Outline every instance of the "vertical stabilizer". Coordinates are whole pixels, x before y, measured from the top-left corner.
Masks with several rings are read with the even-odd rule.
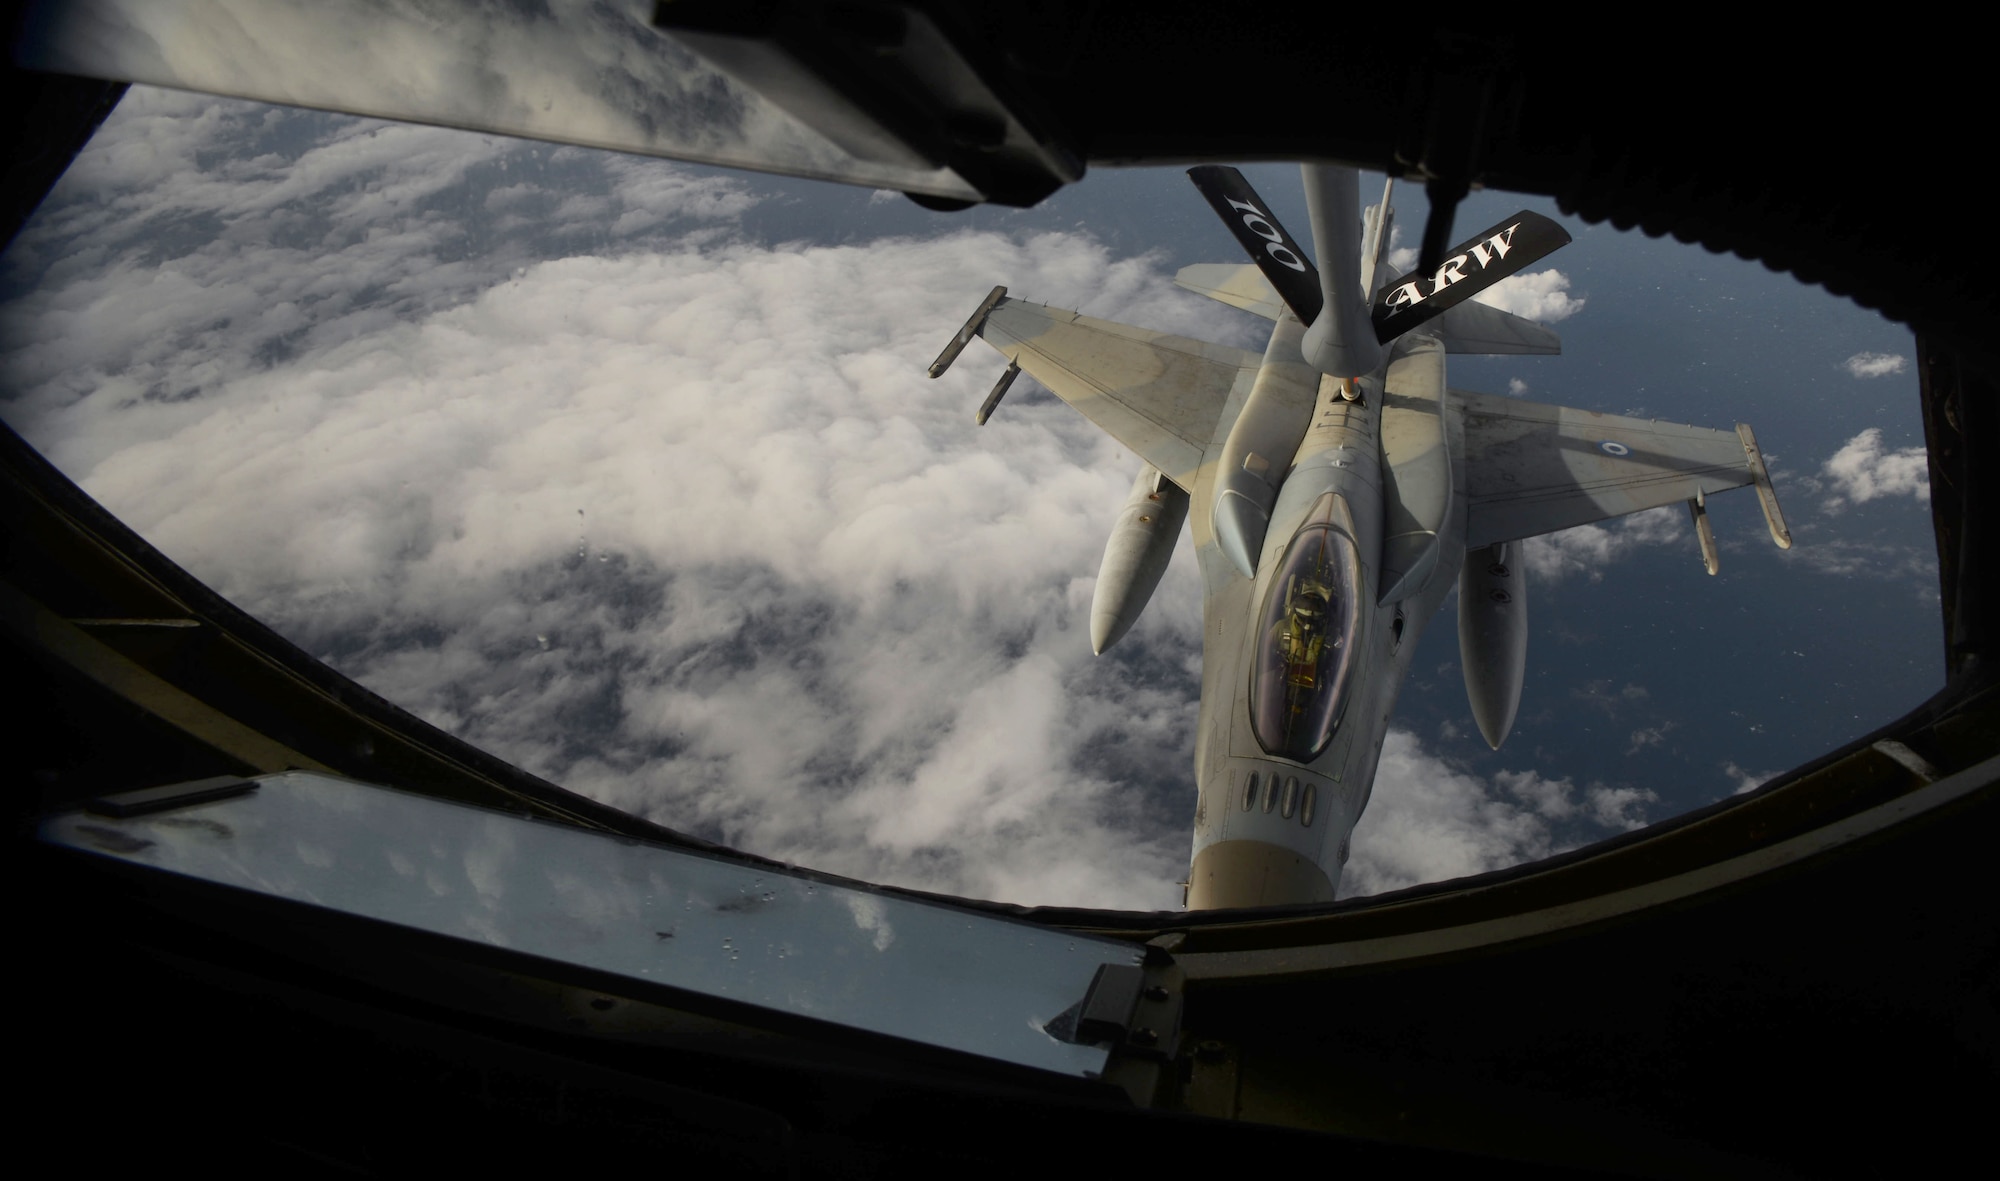
[[[1390,203],[1394,185],[1394,176],[1387,178],[1380,203],[1364,212],[1364,234],[1362,246],[1362,290],[1371,301],[1380,282],[1387,278],[1386,259],[1392,237],[1395,211]]]
[[[1306,332],[1301,346],[1305,361],[1323,374],[1343,378],[1358,377],[1375,371],[1384,356],[1372,324],[1362,273],[1363,259],[1358,171],[1348,166],[1306,164],[1301,167],[1317,257],[1323,308]]]

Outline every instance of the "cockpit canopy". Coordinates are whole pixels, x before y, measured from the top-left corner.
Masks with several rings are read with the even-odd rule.
[[[1255,736],[1266,754],[1308,763],[1325,751],[1341,720],[1361,616],[1359,553],[1350,534],[1351,516],[1342,497],[1330,492],[1318,501],[1293,539],[1274,575],[1259,619],[1258,648],[1252,667],[1249,700]]]

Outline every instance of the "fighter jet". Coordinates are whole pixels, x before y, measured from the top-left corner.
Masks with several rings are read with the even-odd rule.
[[[1101,654],[1128,631],[1155,591],[1185,522],[1191,531],[1204,585],[1203,677],[1196,747],[1198,798],[1186,906],[1197,909],[1327,901],[1335,896],[1354,828],[1368,803],[1393,706],[1424,626],[1457,587],[1461,662],[1473,718],[1496,750],[1512,727],[1521,697],[1529,635],[1523,539],[1657,507],[1688,504],[1709,573],[1718,567],[1705,498],[1730,488],[1755,486],[1774,541],[1791,543],[1751,427],[1716,431],[1450,389],[1446,354],[1556,354],[1561,345],[1553,330],[1469,298],[1569,242],[1555,222],[1523,210],[1401,276],[1387,274],[1393,178],[1376,206],[1360,210],[1360,174],[1348,167],[1304,165],[1304,184],[1316,251],[1309,257],[1235,168],[1198,166],[1189,175],[1253,259],[1252,265],[1198,264],[1179,271],[1178,285],[1274,321],[1263,355],[1013,299],[996,286],[930,368],[938,377],[976,335],[1010,361],[976,418],[983,425],[1018,372],[1029,373],[1144,460],[1104,552],[1091,611],[1091,645]]]

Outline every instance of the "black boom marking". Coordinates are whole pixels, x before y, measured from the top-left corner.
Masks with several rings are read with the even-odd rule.
[[[1381,286],[1371,316],[1379,342],[1386,343],[1438,315],[1499,280],[1516,273],[1571,241],[1570,237],[1554,220],[1523,210],[1485,230],[1451,250],[1440,267],[1428,274],[1412,272]]]
[[[1310,324],[1318,317],[1323,301],[1318,273],[1309,256],[1282,227],[1238,170],[1232,167],[1208,165],[1188,169],[1188,175],[1284,301],[1303,323]]]

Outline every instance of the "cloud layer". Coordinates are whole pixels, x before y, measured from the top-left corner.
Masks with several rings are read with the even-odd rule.
[[[1848,503],[1862,503],[1882,497],[1911,496],[1926,503],[1930,498],[1927,452],[1924,447],[1909,447],[1892,450],[1885,448],[1881,428],[1869,428],[1854,437],[1822,465],[1822,472],[1837,494],[1826,502],[1827,509],[1836,510]]]
[[[1354,834],[1353,854],[1342,881],[1343,895],[1365,895],[1502,868],[1572,848],[1611,833],[1640,827],[1647,822],[1647,807],[1658,799],[1651,791],[1593,783],[1580,788],[1568,778],[1548,779],[1534,771],[1499,771],[1490,783],[1427,754],[1412,735],[1393,730],[1385,744],[1376,791]]]
[[[1600,524],[1587,525],[1528,539],[1523,544],[1528,569],[1539,580],[1554,581],[1578,574],[1593,582],[1601,581],[1603,567],[1627,555],[1639,547],[1675,544],[1686,534],[1688,523],[1685,511],[1672,507],[1658,507]]]

